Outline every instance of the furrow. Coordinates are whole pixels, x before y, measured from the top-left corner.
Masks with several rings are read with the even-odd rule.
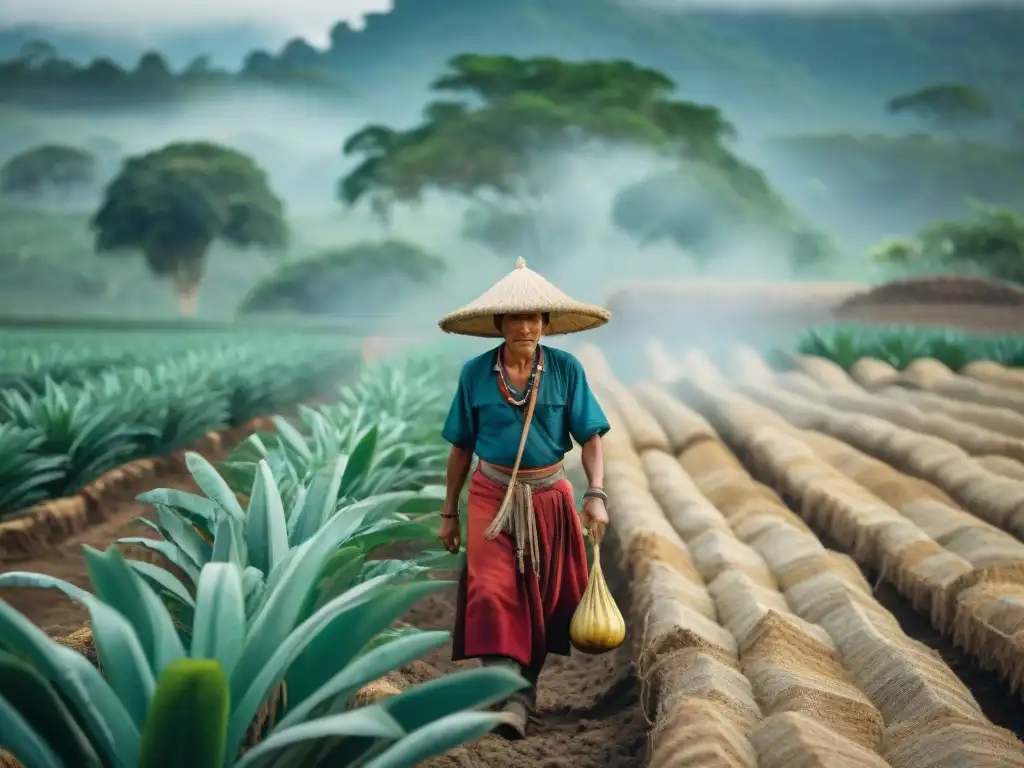
[[[715,604],[684,542],[673,529],[648,489],[646,474],[623,425],[624,417],[607,396],[601,399],[612,428],[605,441],[605,487],[609,495],[609,511],[615,523],[610,529],[616,542],[623,570],[631,579],[633,600],[630,619],[645,712],[652,725],[649,768],[701,768],[712,765],[727,768],[758,768],[758,757],[749,737],[762,717],[749,682],[741,671],[735,637],[718,623]]]
[[[928,481],[944,491],[974,515],[1020,539],[1024,539],[1024,483],[989,470],[980,460],[970,456],[960,447],[946,440],[918,433],[877,416],[846,412],[774,386],[748,385],[741,388],[744,393],[782,416],[795,426],[828,434],[876,458],[881,459],[901,471]]]
[[[934,359],[923,358],[913,361],[902,373],[883,361],[874,360],[868,365],[862,366],[860,361],[851,368],[851,375],[867,388],[894,385],[930,392],[963,402],[1008,409],[1024,414],[1024,391],[1011,389],[988,382],[980,381],[955,373],[942,363]]]
[[[969,363],[960,370],[961,374],[978,381],[1004,387],[1011,390],[1015,389],[1024,390],[1024,372],[1017,368],[1009,368],[994,361],[986,361],[982,360]]]
[[[817,554],[818,573],[809,568],[802,579],[782,575],[787,569],[786,557],[814,558],[811,538],[791,527],[787,532],[778,517],[759,522],[748,518],[736,526],[770,564],[792,607],[804,620],[820,624],[832,637],[856,686],[864,692],[881,713],[885,723],[884,754],[893,766],[980,766],[1024,764],[1024,747],[1012,734],[993,725],[982,713],[973,697],[938,655],[905,635],[894,618],[853,583],[824,567],[825,554]],[[895,579],[902,592],[915,596],[917,603],[944,620],[948,608],[948,570],[958,557],[945,551],[909,521],[819,458],[792,431],[780,427],[777,418],[741,395],[712,392],[691,384],[687,391],[726,438],[743,447],[763,473],[798,502],[801,512],[812,522],[833,533],[836,539]],[[955,762],[933,748],[940,741],[958,744],[963,739],[973,740],[970,749],[958,749]],[[970,572],[970,565],[964,562],[958,571]],[[805,538],[802,546],[796,542],[802,534]],[[693,479],[701,485],[699,472]]]
[[[883,721],[878,711],[850,681],[831,636],[821,627],[798,618],[779,589],[776,578],[759,553],[736,537],[722,513],[699,491],[676,458],[663,452],[647,451],[642,455],[652,493],[687,545],[717,607],[719,620],[736,637],[742,670],[750,682],[765,719],[751,736],[762,767],[787,765],[793,760],[802,765],[886,766],[880,755]],[[777,738],[784,732],[795,738],[781,750]]]
[[[1020,634],[1010,611],[995,611],[993,595],[1018,596],[1024,570],[1017,564],[980,568],[939,544],[912,521],[820,457],[793,428],[779,428],[776,414],[766,414],[764,408],[737,394],[714,397],[705,391],[697,394],[715,414],[725,435],[749,453],[751,463],[796,501],[805,517],[830,533],[859,559],[877,570],[939,629],[963,645],[985,669],[997,668],[1015,692],[1020,689],[1023,672]]]
[[[775,383],[786,390],[843,411],[866,414],[887,420],[894,424],[919,433],[940,438],[958,446],[972,456],[998,455],[1021,461],[1024,457],[1024,440],[965,420],[963,414],[956,415],[942,411],[941,405],[916,405],[910,397],[899,398],[881,394],[890,391],[907,391],[892,387],[882,390],[877,394],[845,388],[833,389],[830,385],[821,383],[806,375],[775,376]],[[973,407],[997,412],[991,417],[994,422],[999,422],[999,410],[982,406]],[[1024,422],[1024,418],[1015,412],[1009,412],[1010,416]],[[940,401],[945,398],[931,396]],[[1012,419],[1003,423],[1013,424]]]

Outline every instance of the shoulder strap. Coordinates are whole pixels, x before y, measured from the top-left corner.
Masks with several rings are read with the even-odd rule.
[[[527,405],[523,428],[515,460],[503,500],[495,517],[495,521],[504,521],[505,512],[512,496],[534,413],[537,398],[540,387],[541,379],[544,368],[544,360],[542,356]]]

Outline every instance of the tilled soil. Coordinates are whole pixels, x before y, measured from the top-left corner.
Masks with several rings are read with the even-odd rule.
[[[102,551],[118,538],[151,535],[150,530],[133,522],[142,516],[148,516],[152,511],[151,507],[135,500],[134,496],[128,495],[112,500],[102,522],[63,542],[43,557],[0,565],[0,573],[20,571],[46,574],[69,582],[81,588],[90,589],[83,554],[83,545]],[[0,588],[0,597],[10,604],[51,635],[66,635],[81,627],[88,619],[87,611],[55,590]],[[153,478],[151,488],[171,488],[195,492],[197,489],[187,471],[182,471]]]
[[[534,766],[541,768],[625,768],[644,764],[647,744],[647,726],[641,709],[628,646],[624,645],[615,653],[595,657],[575,653],[570,657],[550,657],[538,684],[538,710],[525,740],[509,741],[493,735],[425,763],[432,768],[482,768],[486,766]],[[454,619],[455,595],[453,591],[429,596],[405,618],[407,622],[424,629],[450,629]],[[477,662],[451,662],[449,646],[445,646],[403,672],[411,682],[421,682],[456,669],[476,666]]]

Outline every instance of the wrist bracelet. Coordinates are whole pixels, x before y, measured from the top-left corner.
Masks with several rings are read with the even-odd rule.
[[[583,499],[590,498],[596,498],[600,499],[604,502],[608,502],[608,496],[603,489],[597,488],[589,488],[583,495]]]
[[[445,512],[441,512],[439,517],[446,519],[456,519],[460,516],[458,512],[451,513]]]

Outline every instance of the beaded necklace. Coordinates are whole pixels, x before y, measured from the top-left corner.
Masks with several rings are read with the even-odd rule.
[[[526,404],[534,386],[538,371],[543,369],[543,354],[540,346],[538,345],[533,365],[521,398],[516,397],[518,392],[508,379],[502,360],[503,345],[498,350],[494,368],[497,373],[498,386],[503,396],[510,405],[520,407]]]

